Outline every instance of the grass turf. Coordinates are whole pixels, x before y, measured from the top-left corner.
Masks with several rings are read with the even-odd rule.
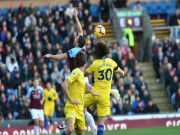
[[[119,130],[105,131],[104,135],[180,135],[180,126],[178,127],[159,127],[143,128],[128,129],[126,130]],[[85,132],[85,134],[83,135],[92,135],[92,133],[90,132]],[[52,134],[55,135],[61,135],[59,134]],[[75,133],[71,134],[74,135],[75,135]]]

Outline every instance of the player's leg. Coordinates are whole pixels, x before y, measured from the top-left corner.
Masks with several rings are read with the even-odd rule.
[[[41,132],[44,127],[44,113],[43,109],[39,109],[41,110],[38,110],[38,115],[39,123],[39,127],[42,129],[40,130]]]
[[[35,135],[39,135],[39,124],[38,113],[37,109],[31,109],[31,115],[34,122],[34,129]]]
[[[35,135],[39,135],[39,120],[38,119],[34,119],[34,129]]]
[[[95,123],[95,122],[92,115],[87,111],[87,108],[84,109],[85,120],[88,124],[90,126],[91,130],[93,133],[93,135],[97,135],[97,129]]]
[[[87,110],[86,108],[84,112],[85,116],[85,119],[89,126],[90,126],[91,130],[93,133],[93,135],[97,135],[97,129],[95,123],[95,122],[92,115],[87,111]],[[93,106],[96,102],[96,98],[95,100],[94,97],[90,94],[86,94],[84,97],[84,106],[85,108]]]
[[[48,117],[50,113],[49,114],[49,109],[45,104],[44,109],[44,117],[45,115],[44,126],[45,130],[48,131]]]
[[[52,120],[54,112],[54,108],[52,108],[51,107],[49,117],[50,125],[50,129],[52,132],[53,128],[53,121]]]
[[[44,127],[47,132],[48,130],[48,115],[45,115]]]
[[[97,135],[104,135],[104,126],[105,116],[98,116],[98,128]]]
[[[69,117],[68,119],[67,117],[66,123],[67,127],[66,125],[66,130],[60,135],[69,135],[73,132],[74,128],[74,118],[73,117]]]
[[[84,130],[76,129],[75,128],[76,135],[84,135]]]

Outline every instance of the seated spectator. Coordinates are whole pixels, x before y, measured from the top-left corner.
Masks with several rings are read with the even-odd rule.
[[[132,96],[131,90],[127,90],[127,94],[125,95],[124,95],[123,99],[123,103],[125,103],[125,99],[128,99],[130,104],[132,105],[135,100],[135,96],[133,94]]]
[[[172,51],[169,57],[168,58],[169,63],[171,63],[173,68],[176,68],[177,64],[178,61],[176,56],[175,55],[173,51]]]
[[[69,7],[66,9],[67,13],[71,20],[73,17],[73,10],[74,12],[73,4],[71,3],[69,3]]]
[[[133,58],[133,54],[131,52],[130,54],[129,52],[128,57],[126,64],[129,70],[130,68],[130,70],[134,69],[136,62]]]
[[[53,72],[51,74],[51,78],[53,85],[55,83],[59,75],[61,75],[58,70],[58,67],[54,67]]]
[[[4,119],[7,120],[15,120],[15,119],[12,114],[12,113],[9,112],[7,115],[8,116]]]
[[[178,76],[179,83],[180,81],[180,62],[178,62],[176,71],[176,75]]]
[[[3,122],[4,120],[4,116],[2,112],[0,112],[0,122]]]
[[[134,113],[137,107],[139,102],[142,102],[142,107],[145,108],[145,104],[144,101],[141,101],[139,96],[136,96],[135,101],[134,101],[132,106],[132,110]]]
[[[156,104],[155,105],[151,99],[148,103],[148,104],[145,108],[145,113],[159,113],[159,109]]]
[[[136,114],[140,114],[144,113],[144,108],[141,101],[139,101],[137,107],[135,108],[135,112]]]
[[[25,20],[24,25],[27,27],[29,27],[29,25],[30,27],[32,20],[35,26],[37,23],[37,21],[33,14],[31,14],[25,18]]]
[[[153,63],[156,74],[156,75],[157,80],[155,81],[159,82],[160,80],[160,76],[159,69],[162,64],[163,60],[163,53],[164,52],[160,51],[158,52],[158,56],[154,56],[153,59]]]
[[[139,96],[139,91],[137,90],[135,85],[133,84],[131,84],[130,88],[132,95],[137,96]]]
[[[20,112],[18,116],[17,115],[16,119],[29,119],[29,117],[27,113],[26,114],[26,109],[23,107]]]
[[[123,105],[123,109],[125,114],[130,114],[128,115],[132,114],[132,107],[130,103],[128,98],[125,98],[125,101]]]
[[[101,17],[103,20],[104,22],[106,20],[107,21],[109,17],[109,7],[108,0],[100,0],[100,5],[99,3],[100,7],[100,11]]]
[[[146,106],[151,99],[151,96],[147,90],[145,90],[143,91],[143,95],[142,100],[145,102]]]
[[[175,14],[170,17],[169,22],[169,26],[176,26],[180,25],[179,23],[180,17],[179,13],[179,9],[176,9],[175,12]]]
[[[180,111],[180,87],[179,87],[177,92],[176,95],[176,100],[175,107],[176,111]]]
[[[168,62],[168,58],[166,57],[164,57],[163,60],[163,64],[160,66],[159,71],[161,75],[164,75],[164,73],[167,67]]]
[[[179,44],[177,50],[174,51],[175,56],[179,62],[180,60],[180,46]]]
[[[135,10],[142,10],[145,9],[141,6],[141,2],[139,1],[137,1],[135,6],[132,8]]]
[[[82,4],[83,2],[83,6],[85,9],[89,9],[90,7],[90,0],[81,0]]]

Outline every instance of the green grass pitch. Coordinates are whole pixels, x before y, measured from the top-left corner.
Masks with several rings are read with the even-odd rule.
[[[180,135],[180,126],[176,127],[159,127],[143,128],[128,129],[126,130],[119,130],[105,131],[104,135]],[[92,133],[90,132],[85,132],[85,134],[83,135],[92,135]],[[52,134],[55,135],[61,135],[59,134]],[[74,135],[75,135],[75,133],[71,134]]]

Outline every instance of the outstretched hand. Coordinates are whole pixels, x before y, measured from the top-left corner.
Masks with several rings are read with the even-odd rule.
[[[78,15],[78,11],[77,8],[74,8],[73,15],[75,17],[79,16]]]

